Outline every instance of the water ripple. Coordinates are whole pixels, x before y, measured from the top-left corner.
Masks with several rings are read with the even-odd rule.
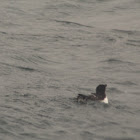
[[[82,27],[94,28],[91,26],[89,26],[78,23],[69,21],[68,21],[54,20],[57,22],[59,22],[63,24],[74,26],[76,25],[76,26],[81,27],[84,26]]]

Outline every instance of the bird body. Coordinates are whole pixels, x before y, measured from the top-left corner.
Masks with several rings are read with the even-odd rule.
[[[90,95],[78,94],[77,99],[78,102],[86,102],[90,100],[91,101],[100,101],[105,103],[108,104],[108,99],[105,92],[107,85],[98,85],[96,88],[96,93],[91,93]]]

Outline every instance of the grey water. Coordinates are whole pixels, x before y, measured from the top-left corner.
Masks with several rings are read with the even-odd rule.
[[[1,0],[0,3],[0,140],[92,140],[140,140],[140,0],[46,0]],[[75,101],[76,96],[80,93],[85,94],[89,94],[95,91],[96,86],[100,84],[107,84],[107,89],[106,93],[109,100],[109,104],[95,103],[80,104]]]

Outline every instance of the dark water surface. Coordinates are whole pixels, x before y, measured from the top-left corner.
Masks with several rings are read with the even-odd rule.
[[[140,0],[1,0],[0,7],[0,140],[92,140],[140,140]],[[75,102],[73,98],[79,93],[87,94],[94,91],[97,85],[104,83],[108,85],[107,90],[107,94],[109,101],[108,105],[97,103],[79,104]]]

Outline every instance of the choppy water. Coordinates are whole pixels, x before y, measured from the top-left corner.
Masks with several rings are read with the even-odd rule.
[[[46,0],[1,0],[0,7],[0,140],[83,140],[140,140],[140,0]],[[109,105],[95,103],[79,104],[74,101],[74,97],[79,93],[87,94],[94,91],[97,85],[103,83],[107,84],[107,95],[109,99]]]

